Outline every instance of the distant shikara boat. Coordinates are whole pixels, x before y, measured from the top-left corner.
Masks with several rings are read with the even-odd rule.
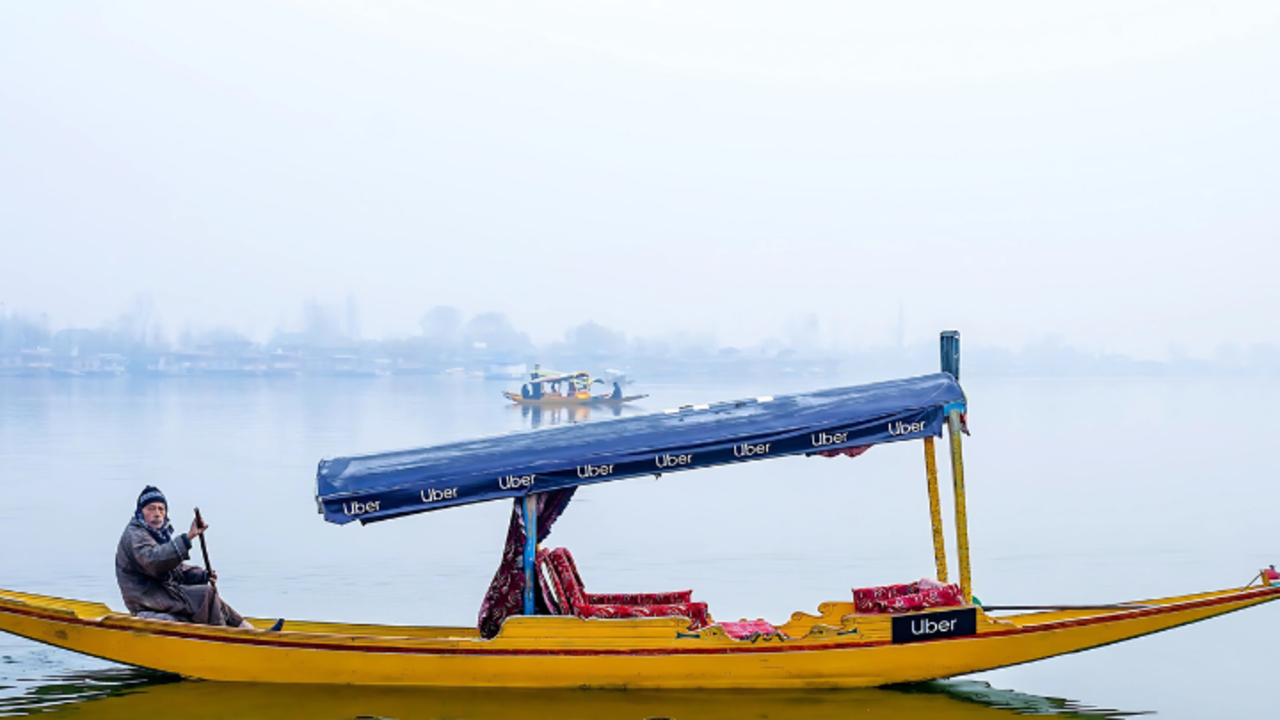
[[[805,688],[864,687],[942,678],[1023,663],[1127,640],[1280,598],[1280,577],[1268,570],[1245,587],[1111,605],[1002,607],[978,605],[971,588],[962,449],[967,400],[959,384],[959,335],[943,333],[943,373],[796,395],[754,398],[597,422],[555,427],[413,450],[323,460],[317,472],[317,502],[326,521],[371,523],[478,502],[512,498],[514,507],[501,566],[482,607],[480,627],[394,626],[288,621],[281,632],[208,627],[138,619],[99,604],[0,590],[0,630],[117,662],[211,680],[255,682],[377,685],[650,688]],[[784,622],[725,621],[688,592],[615,594],[587,593],[567,551],[539,547],[578,486],[786,456],[856,456],[875,444],[918,441],[923,453],[934,540],[936,578],[905,585],[854,590],[850,598],[821,603],[814,612],[797,612]],[[958,584],[949,583],[935,459],[935,442],[947,429],[954,494]]]
[[[621,388],[623,383],[617,381],[613,383],[614,391],[608,394],[592,395],[591,390],[592,383],[603,383],[603,380],[592,380],[590,374],[584,371],[564,374],[544,374],[535,370],[531,375],[530,381],[523,386],[520,394],[504,391],[502,395],[518,405],[541,406],[616,405],[643,399],[648,395],[625,396]],[[566,389],[562,392],[558,389],[562,383]]]

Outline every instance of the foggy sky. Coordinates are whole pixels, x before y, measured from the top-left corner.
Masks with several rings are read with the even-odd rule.
[[[639,335],[709,331],[726,344],[756,343],[812,311],[830,343],[862,345],[893,342],[901,306],[909,341],[957,327],[973,342],[1018,345],[1052,333],[1084,347],[1162,358],[1172,342],[1192,350],[1276,340],[1280,225],[1280,6],[1275,2],[967,3],[503,2],[453,3],[5,3],[0,6],[0,300],[8,312],[50,312],[55,325],[97,326],[148,292],[163,323],[230,324],[260,335],[302,322],[303,302],[358,298],[364,335],[412,334],[428,307],[453,304],[472,314],[496,309],[541,342],[589,319]]]

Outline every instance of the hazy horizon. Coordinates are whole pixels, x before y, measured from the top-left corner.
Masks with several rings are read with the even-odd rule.
[[[142,292],[172,336],[185,324],[232,327],[258,337],[300,324],[307,299],[334,306],[357,297],[365,336],[410,336],[429,307],[451,304],[468,316],[501,311],[540,345],[589,320],[639,336],[711,332],[722,345],[751,346],[815,315],[828,344],[846,337],[892,345],[902,327],[906,344],[954,327],[972,344],[1022,348],[1051,335],[1090,351],[1161,360],[1175,347],[1206,356],[1219,346],[1275,343],[1280,286],[1270,278],[1277,257],[1280,100],[1270,88],[1280,68],[1280,6],[1263,2],[1079,3],[1055,9],[1004,2],[857,7],[834,3],[540,3],[378,4],[269,2],[204,4],[7,4],[0,9],[0,298],[7,313],[47,313],[58,327],[99,327],[128,311]]]

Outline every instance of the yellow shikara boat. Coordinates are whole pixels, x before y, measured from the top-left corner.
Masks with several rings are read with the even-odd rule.
[[[118,662],[202,679],[241,682],[440,686],[650,688],[811,688],[866,687],[943,678],[1033,661],[1122,641],[1268,602],[1280,597],[1280,587],[1265,586],[1146,601],[1135,607],[1049,611],[994,617],[974,607],[978,630],[970,636],[895,644],[891,617],[857,615],[851,602],[824,603],[816,614],[797,613],[777,630],[786,635],[735,641],[714,626],[692,633],[679,617],[608,620],[539,616],[508,618],[499,636],[487,641],[470,627],[402,627],[289,621],[282,632],[206,627],[145,620],[114,612],[104,605],[0,590],[0,629],[48,644]],[[927,622],[937,611],[907,616],[916,622]]]
[[[605,382],[597,379],[593,381],[589,373],[582,371],[564,374],[542,373],[536,369],[531,375],[531,380],[523,386],[520,394],[504,391],[503,396],[517,405],[538,407],[589,406],[616,406],[642,399],[648,395],[625,395],[618,383],[614,383],[613,393],[598,395],[591,395],[592,384]],[[559,390],[562,384],[565,391]]]
[[[317,473],[317,500],[326,519],[336,523],[381,521],[441,508],[504,498],[516,500],[503,564],[489,592],[481,627],[414,627],[287,621],[282,631],[219,628],[140,619],[112,611],[107,606],[0,589],[0,630],[107,660],[209,680],[269,683],[552,688],[857,688],[944,678],[1049,658],[1158,632],[1280,598],[1280,575],[1264,570],[1261,585],[1114,605],[1034,608],[983,607],[974,600],[970,585],[961,438],[967,406],[958,379],[958,336],[944,333],[942,374],[792,396],[765,397],[588,424],[564,426],[415,450],[324,460]],[[646,605],[637,596],[576,594],[549,580],[538,546],[579,485],[796,454],[856,456],[874,444],[922,440],[935,543],[937,587],[954,588],[954,601],[931,606],[922,592],[821,603],[814,613],[796,612],[785,622],[744,634],[736,623],[719,622],[687,597]],[[955,499],[959,584],[949,586],[933,441],[948,427]]]

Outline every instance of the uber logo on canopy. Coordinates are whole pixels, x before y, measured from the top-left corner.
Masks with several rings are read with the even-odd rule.
[[[843,443],[847,441],[848,432],[835,432],[831,433],[822,432],[815,434],[811,434],[811,442],[813,446],[818,447]]]
[[[905,423],[900,420],[895,423],[888,423],[888,429],[889,433],[894,436],[899,435],[922,432],[925,426],[924,422]]]
[[[453,487],[442,490],[432,489],[419,491],[422,502],[427,503],[435,502],[440,500],[457,499],[457,487]]]
[[[500,489],[507,490],[533,486],[536,478],[536,473],[522,476],[506,476],[498,479],[498,485]]]
[[[658,468],[668,468],[689,465],[693,459],[693,454],[665,454],[656,456],[655,461]]]
[[[380,507],[380,501],[376,500],[362,503],[358,501],[344,502],[342,506],[345,514],[349,516],[361,515],[366,513],[379,511]]]
[[[577,474],[579,478],[586,479],[611,475],[614,469],[614,464],[603,464],[601,465],[586,465],[577,467]]]
[[[744,443],[733,446],[733,452],[736,457],[749,457],[757,455],[762,455],[768,453],[770,448],[771,443],[753,444]]]

